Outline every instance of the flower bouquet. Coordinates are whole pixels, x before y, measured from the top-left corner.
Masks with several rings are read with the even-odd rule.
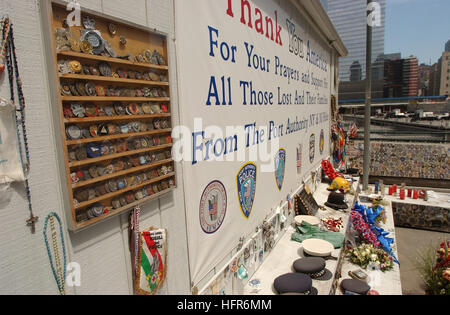
[[[441,242],[439,249],[432,248],[419,255],[420,261],[417,265],[417,267],[424,281],[427,288],[427,293],[433,295],[450,295],[450,252],[449,254],[450,241]]]
[[[376,265],[380,270],[384,272],[388,271],[392,269],[394,265],[393,258],[384,251],[384,250],[376,248],[371,244],[364,243],[356,247],[348,249],[346,253],[351,262],[365,269],[370,265]]]

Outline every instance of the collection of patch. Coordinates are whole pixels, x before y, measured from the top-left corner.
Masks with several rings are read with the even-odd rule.
[[[79,212],[77,215],[77,222],[81,222],[96,218],[109,213],[122,207],[135,203],[135,202],[164,191],[175,186],[174,179],[164,180],[158,183],[146,185],[138,190],[125,193],[111,201],[111,205],[105,205],[101,203],[96,203],[88,208],[87,211]],[[151,177],[155,178],[155,173],[159,174],[163,174],[162,168],[157,170],[146,173],[142,173],[139,175],[133,175],[115,180],[108,181],[107,183],[94,189],[90,189],[81,191],[76,195],[79,199],[88,197],[86,201],[94,199],[98,196],[102,196],[102,193],[106,194],[115,192],[126,187],[132,187],[141,184],[146,181]],[[78,201],[74,200],[74,204]]]
[[[112,86],[105,86],[101,84],[96,84],[92,82],[88,81],[79,80],[73,83],[69,83],[63,82],[61,85],[61,96],[69,96],[110,97],[142,97],[149,98],[168,97],[167,93],[164,89],[160,88],[153,88],[147,87],[139,88],[135,88]]]
[[[66,119],[74,118],[97,117],[103,117],[107,116],[111,117],[122,116],[145,115],[164,114],[169,112],[168,106],[166,104],[148,103],[132,103],[125,105],[120,102],[116,102],[111,105],[99,106],[92,103],[87,103],[83,104],[79,102],[73,102],[63,106],[64,111],[63,114]]]
[[[164,74],[158,73],[152,70],[148,71],[141,71],[130,69],[126,70],[121,68],[120,67],[114,70],[110,64],[106,62],[101,62],[97,64],[82,64],[76,60],[60,60],[58,63],[58,70],[60,74],[78,74],[96,76],[100,76],[116,78],[120,78],[134,80],[140,80],[158,82],[168,82],[168,77]]]
[[[171,159],[171,151],[165,151],[165,152],[137,155],[134,156],[121,158],[102,165],[102,164],[93,165],[89,167],[81,169],[75,172],[71,173],[71,178],[72,184],[77,184],[81,182],[90,180],[92,179],[114,174],[122,171],[143,166],[162,161]],[[170,164],[169,166],[164,166],[159,170],[154,170],[154,176],[149,176],[150,179],[160,176],[166,175],[169,173],[173,172],[173,168]],[[123,189],[127,185],[119,185],[119,189]]]
[[[166,48],[158,44],[149,45],[150,34],[139,32],[133,35],[129,45],[125,28],[105,20],[86,15],[82,15],[82,28],[70,26],[67,20],[60,20],[62,26],[55,29],[54,37],[56,45],[57,66],[64,130],[63,138],[67,147],[68,158],[69,190],[73,201],[72,210],[76,225],[108,214],[115,210],[139,205],[139,201],[151,196],[158,195],[175,187],[175,173],[171,150],[172,145],[168,69],[166,58],[160,52]],[[148,50],[143,47],[157,46],[157,49]]]
[[[94,124],[85,127],[73,124],[66,126],[66,133],[68,140],[74,140],[95,138],[113,135],[125,134],[140,133],[156,130],[165,130],[170,128],[170,121],[167,119],[155,119],[152,121],[146,122],[136,121],[120,123],[106,122],[108,123]]]
[[[68,152],[70,161],[84,161],[88,159],[93,159],[115,154],[119,154],[138,150],[151,148],[155,146],[167,145],[173,143],[170,135],[166,136],[154,136],[152,137],[148,136],[133,138],[131,138],[124,140],[119,139],[114,141],[92,142],[85,144],[80,144],[72,146]]]
[[[146,49],[141,52],[134,55],[129,52],[122,56],[117,54],[110,41],[106,39],[96,27],[96,20],[90,16],[85,16],[82,21],[84,28],[80,30],[81,37],[76,35],[69,26],[66,20],[62,21],[63,28],[56,28],[55,33],[56,49],[59,51],[72,51],[76,53],[81,53],[116,58],[136,62],[163,66],[167,65],[165,58],[156,50],[153,51]],[[107,27],[112,40],[118,33],[118,28],[114,23],[109,23]],[[123,34],[117,38],[121,47],[126,47],[128,40]]]

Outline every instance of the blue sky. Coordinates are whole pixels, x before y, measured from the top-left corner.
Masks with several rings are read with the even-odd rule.
[[[419,59],[419,63],[431,64],[435,63],[442,54],[445,44],[450,38],[450,0],[386,0],[387,7],[386,14],[385,53],[392,53],[401,52],[403,57],[414,55]]]

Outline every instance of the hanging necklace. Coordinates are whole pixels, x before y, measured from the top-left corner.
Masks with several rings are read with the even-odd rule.
[[[43,233],[49,259],[54,278],[57,283],[58,289],[61,295],[66,295],[65,289],[66,269],[66,256],[65,245],[62,227],[61,221],[57,213],[52,212],[47,216],[45,220]],[[57,231],[55,218],[59,225],[60,239],[62,248],[63,264],[61,264],[61,260],[58,243],[57,236]],[[47,236],[47,226],[50,221],[50,228],[52,240],[52,248],[55,259],[53,260],[51,251],[49,243]]]
[[[19,101],[19,109],[16,105],[16,113],[15,117],[16,121],[16,126],[20,122],[22,135],[17,128],[17,136],[20,156],[24,170],[25,178],[25,185],[29,209],[30,214],[30,218],[26,221],[28,226],[30,226],[34,235],[35,231],[35,225],[39,218],[33,214],[31,199],[31,195],[29,183],[27,177],[30,167],[30,158],[27,134],[25,123],[25,107],[26,107],[22,84],[20,77],[14,40],[13,31],[13,27],[8,17],[2,19],[2,40],[0,60],[6,60],[6,64],[8,71],[8,75],[10,87],[11,100],[12,104],[15,104],[14,82],[16,83],[17,92]],[[23,156],[22,147],[25,149],[25,160]]]

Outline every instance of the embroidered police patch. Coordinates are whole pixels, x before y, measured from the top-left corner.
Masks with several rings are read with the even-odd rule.
[[[238,198],[240,203],[240,207],[243,214],[246,219],[248,219],[251,213],[255,196],[256,186],[257,166],[253,163],[246,163],[237,174],[237,186]]]
[[[315,158],[315,134],[313,133],[310,138],[310,155],[309,153],[310,162],[313,163]]]
[[[226,190],[223,184],[219,181],[211,181],[205,189],[202,195],[200,202],[199,210],[200,224],[202,229],[205,233],[210,234],[215,233],[219,229],[223,222],[225,217],[227,206],[227,197]]]
[[[286,152],[286,150],[284,149],[280,149],[277,153],[276,157],[275,158],[275,175],[276,183],[279,191],[280,190],[281,191],[284,179],[285,173]]]
[[[319,147],[320,155],[322,155],[324,150],[324,131],[322,128],[320,136],[320,142]]]

